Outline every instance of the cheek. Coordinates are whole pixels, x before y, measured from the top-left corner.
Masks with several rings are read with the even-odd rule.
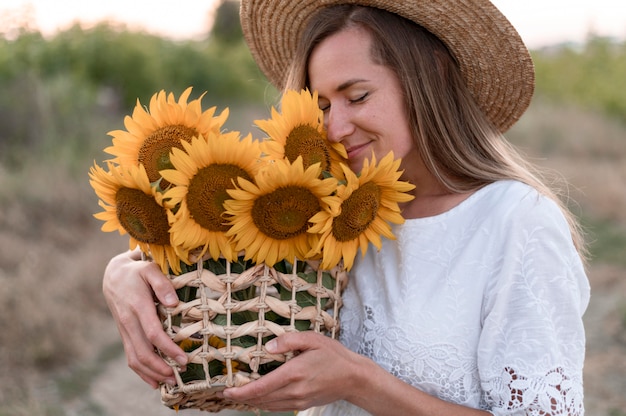
[[[385,122],[388,126],[385,135],[388,141],[388,145],[394,152],[396,157],[404,157],[404,155],[414,152],[416,148],[412,135],[408,120],[404,115],[401,109],[392,116],[390,112],[386,113],[390,115]]]
[[[394,144],[390,150],[393,150],[395,159],[400,158],[404,159],[408,158],[412,159],[417,152],[416,148],[413,142],[409,136],[403,136],[406,138],[402,140],[399,136],[394,142]]]

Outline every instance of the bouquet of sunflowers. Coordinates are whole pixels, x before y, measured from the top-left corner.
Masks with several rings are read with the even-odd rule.
[[[265,135],[262,140],[223,130],[229,109],[216,116],[215,107],[202,111],[201,98],[189,101],[190,87],[178,99],[162,91],[154,95],[145,110],[138,100],[132,115],[124,119],[126,130],[111,131],[112,145],[104,150],[115,157],[105,161],[106,169],[95,164],[88,174],[103,211],[94,215],[103,222],[102,231],[117,231],[130,236],[130,250],[139,247],[145,258],[154,261],[171,280],[181,300],[175,309],[156,304],[165,331],[189,356],[185,370],[168,357],[163,357],[174,369],[177,386],[161,386],[163,404],[173,408],[195,408],[211,411],[246,408],[219,398],[215,394],[226,386],[238,386],[258,378],[290,358],[289,354],[267,354],[264,343],[285,332],[313,330],[336,338],[341,295],[358,250],[364,255],[370,242],[380,249],[382,237],[394,238],[389,224],[403,222],[398,203],[410,201],[413,186],[400,180],[399,162],[391,153],[378,162],[373,156],[357,174],[348,168],[344,146],[327,140],[316,94],[306,90],[285,92],[279,111],[272,107],[271,118],[254,122]]]

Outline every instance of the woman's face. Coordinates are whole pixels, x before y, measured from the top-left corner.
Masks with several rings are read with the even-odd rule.
[[[352,27],[341,31],[325,39],[313,51],[309,61],[308,72],[311,90],[318,90],[320,107],[323,111],[329,140],[342,143],[347,150],[350,167],[355,171],[360,171],[364,160],[370,158],[373,151],[378,161],[392,150],[395,158],[403,158],[405,162],[409,160],[419,160],[418,153],[411,135],[407,116],[404,108],[403,95],[398,78],[392,70],[373,61],[371,54],[371,35],[366,30]],[[403,163],[405,174],[410,176],[411,163]]]

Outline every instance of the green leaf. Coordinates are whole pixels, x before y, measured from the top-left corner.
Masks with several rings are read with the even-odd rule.
[[[181,373],[181,377],[184,383],[186,383],[195,380],[203,380],[205,377],[205,375],[202,364],[189,363],[185,372]],[[212,374],[211,368],[208,371]],[[209,365],[211,367],[211,362]]]
[[[303,332],[301,331],[306,331],[310,329],[311,329],[311,322],[307,320],[296,320],[294,325],[298,331]]]

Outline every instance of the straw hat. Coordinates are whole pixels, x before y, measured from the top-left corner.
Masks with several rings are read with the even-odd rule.
[[[396,13],[419,24],[441,39],[458,61],[463,75],[473,95],[486,115],[500,131],[504,132],[514,124],[529,106],[534,89],[534,68],[530,54],[516,30],[501,12],[489,0],[242,0],[240,17],[244,35],[253,56],[260,68],[276,87],[283,89],[288,68],[306,22],[320,8],[332,5],[349,3],[375,7]]]

